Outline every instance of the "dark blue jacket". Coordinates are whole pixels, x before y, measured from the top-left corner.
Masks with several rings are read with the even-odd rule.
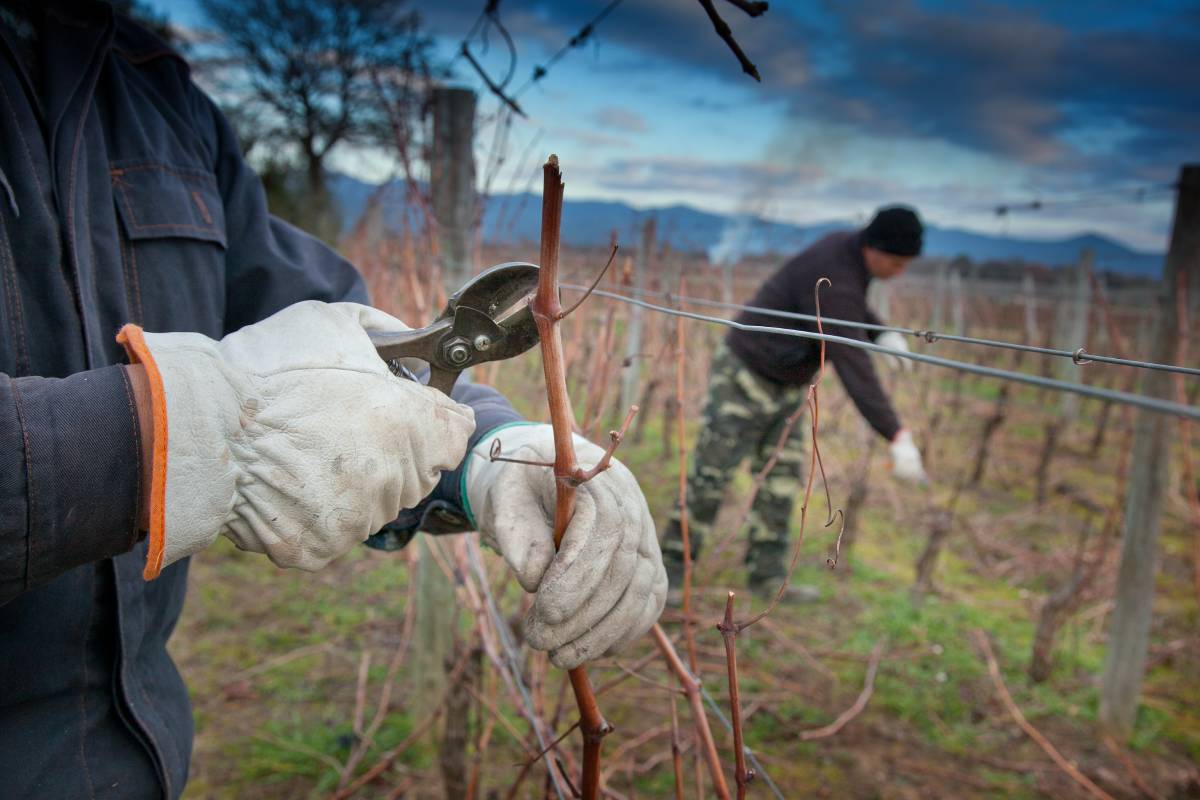
[[[115,333],[127,321],[151,331],[195,331],[216,338],[303,299],[367,301],[363,281],[352,267],[311,237],[269,215],[258,179],[242,160],[233,132],[209,98],[192,84],[186,64],[153,36],[114,15],[105,3],[77,3],[70,14],[49,13],[40,35],[40,78],[28,74],[13,31],[0,24],[0,795],[15,797],[178,797],[187,778],[193,723],[186,690],[165,648],[185,598],[187,562],[175,563],[149,584],[140,577],[147,549],[135,526],[140,471],[136,419]],[[518,415],[490,388],[465,385],[455,395],[476,408],[478,436]],[[447,474],[435,495],[443,523],[462,524],[456,476]],[[419,523],[421,508],[395,526],[389,541],[402,543]]]

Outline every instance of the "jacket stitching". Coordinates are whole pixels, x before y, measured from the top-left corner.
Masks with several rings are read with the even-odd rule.
[[[88,233],[87,239],[90,262],[90,269],[94,279],[90,283],[92,299],[95,308],[101,307],[99,295],[98,283],[95,279],[96,268],[99,262],[96,247],[96,238],[93,234],[94,229],[92,219],[93,202],[87,202],[84,206],[84,219],[85,229]],[[85,334],[85,342],[87,341]]]
[[[217,182],[214,176],[207,170],[172,166],[164,163],[151,161],[145,162],[119,163],[111,167],[110,172],[114,177],[118,177],[127,172],[137,172],[155,170],[166,172],[185,178],[192,178],[210,183],[215,187]]]
[[[76,128],[71,154],[68,173],[66,208],[68,235],[71,246],[71,257],[75,270],[75,277],[80,289],[77,309],[83,334],[85,362],[90,369],[95,363],[92,339],[89,335],[88,317],[82,295],[85,287],[84,275],[79,255],[75,229],[75,218],[76,194],[80,146],[90,118],[95,114],[94,102],[96,89],[103,66],[104,54],[100,53],[101,46],[106,50],[111,49],[113,24],[110,9],[105,41],[91,52],[88,59],[88,71],[82,85],[86,87],[83,97],[81,117]],[[89,225],[89,245],[94,257],[94,238],[90,234],[90,202],[85,208]],[[100,308],[96,295],[95,277],[93,273],[91,283],[92,300],[97,302],[93,308]],[[93,259],[91,266],[94,272],[95,264]]]
[[[38,174],[37,166],[27,139],[22,130],[23,126],[17,116],[15,107],[2,81],[0,81],[0,93],[3,97],[13,123],[12,128],[16,133],[24,150],[34,182],[38,189],[38,200],[48,218],[57,221],[57,216],[50,208],[46,200],[47,191]],[[77,293],[68,280],[60,260],[55,273],[67,291],[67,295],[72,298],[73,302],[77,302]]]
[[[160,774],[165,784],[165,797],[172,797],[170,771],[164,749],[152,727],[147,725],[141,725],[142,731],[150,742],[159,766],[161,767]],[[141,681],[134,681],[134,686],[146,706],[143,713],[156,717],[160,726],[175,743],[175,737],[173,729],[164,719],[158,707],[150,700],[145,687]],[[146,631],[146,610],[147,604],[144,600],[136,605],[141,618],[141,630]]]
[[[3,96],[14,123],[13,128],[24,149],[26,157],[31,165],[34,163],[31,150],[25,137],[20,122],[17,118],[10,96],[2,81],[0,83],[0,92]],[[39,189],[39,201],[49,214],[49,209],[45,201],[45,190],[36,169],[32,169],[33,178]]]
[[[127,248],[124,235],[118,232],[117,241],[124,279],[126,300],[131,320],[136,323],[140,323],[136,313],[136,304],[133,292],[133,282],[129,260],[129,253],[131,248]]]
[[[139,324],[144,323],[144,313],[140,283],[140,271],[136,257],[137,248],[130,241],[128,251],[130,262],[130,271],[132,278],[135,296],[135,308],[136,318]]]
[[[131,225],[136,231],[145,231],[157,229],[183,229],[197,231],[219,236],[221,232],[215,224],[206,226],[184,223],[143,223],[138,221],[125,184],[117,178],[115,184],[119,190]]]
[[[37,529],[35,516],[36,506],[35,500],[36,494],[34,479],[34,453],[18,382],[14,379],[11,384],[16,412],[21,429],[25,454],[26,478],[26,513],[27,521],[26,544],[25,589],[29,589],[33,583],[34,556],[33,531]]]
[[[191,197],[197,206],[205,223],[210,226],[214,225],[214,221],[209,211],[200,194],[193,189],[190,193]]]
[[[78,127],[73,144],[68,172],[66,210],[66,230],[70,251],[66,255],[73,267],[78,291],[77,300],[77,312],[79,316],[83,335],[86,362],[88,367],[92,366],[91,346],[88,340],[87,321],[85,314],[85,305],[83,301],[84,281],[78,251],[75,228],[75,192],[79,147],[86,124],[86,111],[85,118]]]
[[[92,601],[89,605],[89,610],[87,620],[83,627],[83,633],[81,645],[82,656],[81,661],[82,680],[80,684],[79,699],[80,724],[79,729],[79,757],[88,789],[88,796],[94,800],[95,796],[95,791],[86,752],[87,734],[88,727],[87,720],[87,695],[88,673],[87,663],[89,650],[88,643],[89,634],[94,618],[96,603],[95,593],[96,589],[96,571],[89,571],[92,582]]]
[[[7,303],[10,309],[10,324],[17,347],[15,364],[17,374],[27,374],[30,370],[30,358],[25,333],[24,317],[19,282],[11,252],[7,232],[0,231],[0,246],[0,261],[3,261],[4,271],[4,284],[12,301]]]

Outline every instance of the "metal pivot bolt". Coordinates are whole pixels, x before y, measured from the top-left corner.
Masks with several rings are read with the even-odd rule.
[[[447,344],[443,354],[449,362],[455,365],[464,365],[470,358],[470,350],[468,345],[465,341],[460,340]]]
[[[492,342],[489,336],[481,334],[476,336],[473,343],[476,350],[481,352],[486,351],[491,347]]]

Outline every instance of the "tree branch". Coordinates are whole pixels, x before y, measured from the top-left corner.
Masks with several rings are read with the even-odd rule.
[[[728,688],[730,699],[730,709],[734,741],[735,757],[735,776],[738,800],[744,800],[748,784],[754,779],[755,773],[746,766],[742,726],[742,717],[740,701],[736,651],[736,638],[738,629],[733,617],[733,610],[735,595],[734,591],[728,591],[724,619],[716,625],[722,636],[726,651]]]
[[[595,290],[604,277],[614,260],[618,250],[618,245],[614,242],[611,247],[610,255],[605,265],[591,285],[577,302],[568,309],[561,313],[560,319],[570,316]]]
[[[725,0],[741,10],[751,17],[756,17],[760,16],[768,10],[769,6],[768,2],[763,2],[752,0]]]
[[[483,80],[488,89],[512,111],[521,117],[526,118],[526,114],[514,98],[508,96],[501,87],[494,82],[475,58],[471,52],[467,43],[463,42],[460,48],[460,52]]]
[[[718,36],[724,41],[737,58],[744,72],[752,77],[757,81],[761,82],[761,78],[756,67],[748,58],[736,41],[728,24],[720,17],[713,4],[712,0],[698,0],[710,19]]]
[[[1004,706],[1017,724],[1068,776],[1094,797],[1104,800],[1115,800],[1111,795],[1101,789],[1074,766],[1031,724],[1027,720],[1009,693],[1000,673],[999,667],[986,635],[981,629],[974,629],[973,635],[987,662],[988,671]]]
[[[651,629],[651,635],[671,670],[686,693],[691,706],[696,730],[697,746],[708,766],[717,796],[723,800],[729,800],[730,796],[727,784],[704,709],[698,681],[683,663],[662,627],[656,623]]]
[[[864,710],[873,692],[873,684],[882,655],[884,643],[881,639],[876,644],[872,651],[864,680],[864,685],[862,690],[852,706],[844,712],[831,724],[817,729],[802,732],[799,737],[803,741],[810,741],[833,736]]]

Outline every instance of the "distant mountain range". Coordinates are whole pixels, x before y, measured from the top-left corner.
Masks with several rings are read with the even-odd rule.
[[[604,246],[615,228],[622,243],[635,243],[640,225],[648,215],[656,218],[658,239],[677,250],[707,252],[713,258],[795,252],[826,233],[852,226],[850,222],[829,222],[806,225],[796,225],[752,217],[716,214],[684,205],[637,209],[623,202],[567,199],[564,204],[563,241],[570,246]],[[1088,232],[1064,239],[1032,239],[989,235],[930,225],[926,229],[925,255],[936,257],[966,256],[976,261],[996,260],[1019,261],[1053,267],[1076,263],[1083,247],[1093,249],[1098,268],[1130,275],[1159,277],[1164,254],[1138,251],[1099,234]],[[536,241],[540,228],[540,196],[528,193],[490,196],[484,211],[483,230],[484,241]],[[343,229],[349,231],[364,213],[370,198],[380,187],[340,174],[333,174],[329,184],[343,215]],[[386,218],[395,220],[403,211],[403,184],[396,181],[385,187],[382,200]]]

